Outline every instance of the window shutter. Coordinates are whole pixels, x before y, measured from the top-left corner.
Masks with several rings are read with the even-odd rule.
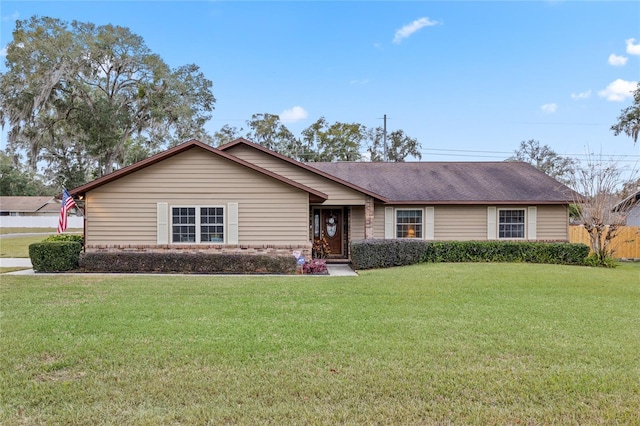
[[[487,206],[487,240],[497,240],[497,233],[496,216],[497,212],[496,207],[492,206]]]
[[[533,206],[528,207],[527,220],[527,237],[529,240],[533,240],[537,239],[537,207]]]
[[[391,239],[395,238],[394,225],[394,207],[385,207],[385,218],[384,239]]]
[[[238,244],[238,203],[227,203],[227,244]]]
[[[427,240],[433,240],[435,237],[435,222],[434,215],[435,211],[434,207],[425,207],[425,229],[424,238]]]
[[[168,214],[168,203],[163,202],[159,202],[157,205],[157,244],[169,244],[169,237]]]

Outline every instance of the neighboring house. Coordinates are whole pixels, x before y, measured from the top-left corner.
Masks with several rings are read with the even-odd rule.
[[[568,241],[568,205],[572,197],[568,188],[528,164],[519,162],[455,162],[369,163],[360,162],[316,163],[300,163],[242,138],[217,148],[192,140],[70,191],[73,196],[83,198],[85,203],[85,250],[90,251],[153,251],[176,250],[290,255],[293,250],[300,250],[309,258],[313,240],[327,239],[332,259],[349,259],[349,241],[368,238],[418,238],[428,240],[525,240]]]
[[[52,196],[0,196],[0,216],[57,216],[60,212],[60,205]]]
[[[0,196],[0,226],[5,227],[14,227],[53,228],[57,227],[60,211],[60,201],[51,196]],[[82,218],[75,216],[75,209],[72,209],[68,220],[70,228],[77,228],[82,227]]]
[[[626,215],[625,224],[627,226],[640,226],[640,189],[633,194],[626,198],[616,205],[613,209],[615,211],[626,210],[625,217]]]

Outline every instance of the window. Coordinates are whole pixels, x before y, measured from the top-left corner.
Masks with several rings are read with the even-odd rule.
[[[172,207],[172,243],[183,243],[187,242],[194,243],[224,243],[224,207]]]
[[[508,238],[521,239],[525,238],[525,209],[515,209],[513,210],[499,210],[498,223],[498,238]]]
[[[423,238],[423,210],[400,210],[399,208],[396,212],[396,238]]]

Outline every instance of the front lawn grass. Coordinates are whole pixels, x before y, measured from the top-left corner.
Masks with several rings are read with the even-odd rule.
[[[28,248],[30,244],[43,241],[48,235],[28,235],[26,236],[8,236],[0,238],[0,258],[29,258],[29,252]]]
[[[0,234],[30,233],[49,233],[53,234],[57,233],[57,228],[37,228],[31,227],[27,228],[23,227],[4,227],[0,229]],[[67,228],[66,233],[83,233],[83,228]]]
[[[553,265],[478,264],[430,264],[362,272],[360,277],[107,276],[103,275],[3,276],[0,285],[2,321],[0,336],[1,424],[513,424],[637,424],[640,400],[640,264],[625,264],[613,270]]]

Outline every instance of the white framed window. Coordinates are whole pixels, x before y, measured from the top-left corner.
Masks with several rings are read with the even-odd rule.
[[[498,209],[498,239],[522,239],[526,238],[526,231],[525,227],[526,221],[526,216],[525,209]]]
[[[225,222],[224,207],[220,206],[172,206],[171,211],[171,243],[216,243],[221,244],[225,242]]]
[[[415,238],[422,239],[424,235],[423,232],[423,219],[424,215],[422,209],[395,209],[396,221],[396,232],[395,238]]]

